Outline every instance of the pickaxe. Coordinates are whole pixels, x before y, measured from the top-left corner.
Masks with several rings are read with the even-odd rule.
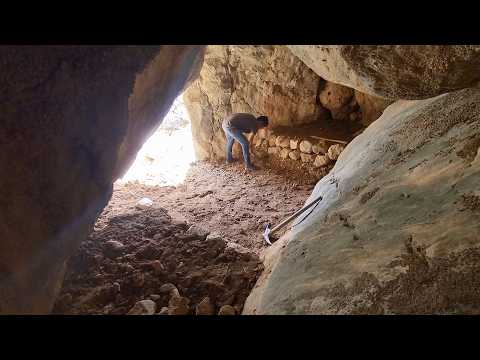
[[[322,196],[320,196],[306,206],[302,208],[284,220],[279,224],[270,229],[270,224],[267,224],[264,231],[263,236],[266,242],[270,245],[272,245],[269,239],[269,235],[273,233],[282,228],[289,223],[294,219],[303,213],[317,203],[322,200]]]

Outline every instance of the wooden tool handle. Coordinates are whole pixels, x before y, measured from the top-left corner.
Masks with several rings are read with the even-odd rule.
[[[282,222],[271,229],[270,234],[282,228],[287,224],[297,217],[310,208],[315,204],[321,200],[322,200],[322,196],[320,196],[309,204],[303,208],[299,210],[283,221]]]

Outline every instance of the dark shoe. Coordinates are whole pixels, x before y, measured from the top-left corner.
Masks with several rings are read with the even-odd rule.
[[[227,164],[231,164],[235,162],[234,161],[233,159],[229,160],[227,158],[226,162]]]
[[[258,170],[259,170],[259,167],[258,167],[254,165],[250,164],[251,165],[246,165],[246,169],[249,170],[253,171]]]

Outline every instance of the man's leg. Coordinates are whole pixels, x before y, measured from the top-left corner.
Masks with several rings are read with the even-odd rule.
[[[250,169],[254,169],[254,167],[251,162],[250,159],[249,145],[248,141],[244,135],[243,136],[242,132],[236,129],[229,129],[229,132],[232,137],[239,142],[242,148],[243,155],[246,167]]]
[[[232,149],[234,141],[234,137],[232,136],[228,130],[229,129],[224,129],[226,137],[227,142],[226,145],[226,159],[228,163],[232,163],[233,161],[232,153]]]

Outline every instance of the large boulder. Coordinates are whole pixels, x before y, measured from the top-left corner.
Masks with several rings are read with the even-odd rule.
[[[221,128],[221,123],[226,116],[235,112],[243,112],[269,116],[272,126],[291,126],[319,121],[328,117],[328,111],[318,102],[318,93],[324,81],[297,58],[284,46],[218,46],[207,47],[204,63],[199,78],[184,94],[184,100],[192,122],[192,132],[196,154],[198,159],[221,158],[225,157],[225,137]],[[240,154],[240,148],[235,144],[234,151]]]
[[[244,307],[244,314],[409,314],[454,313],[475,314],[480,313],[480,181],[480,89],[466,89],[421,101],[399,101],[389,106],[381,117],[350,143],[340,155],[334,169],[317,184],[307,203],[320,195],[324,198],[309,216],[270,248],[265,257],[266,268]]]
[[[49,313],[61,285],[67,260],[89,233],[97,217],[107,203],[111,195],[113,181],[127,169],[145,139],[159,124],[177,95],[198,74],[204,49],[202,46],[1,46],[0,51],[1,68],[0,85],[2,91],[0,107],[0,261],[0,314]]]
[[[309,67],[325,80],[347,86],[368,94],[388,99],[424,99],[436,96],[444,93],[477,85],[480,80],[480,46],[475,45],[329,45],[290,45],[290,50]]]

